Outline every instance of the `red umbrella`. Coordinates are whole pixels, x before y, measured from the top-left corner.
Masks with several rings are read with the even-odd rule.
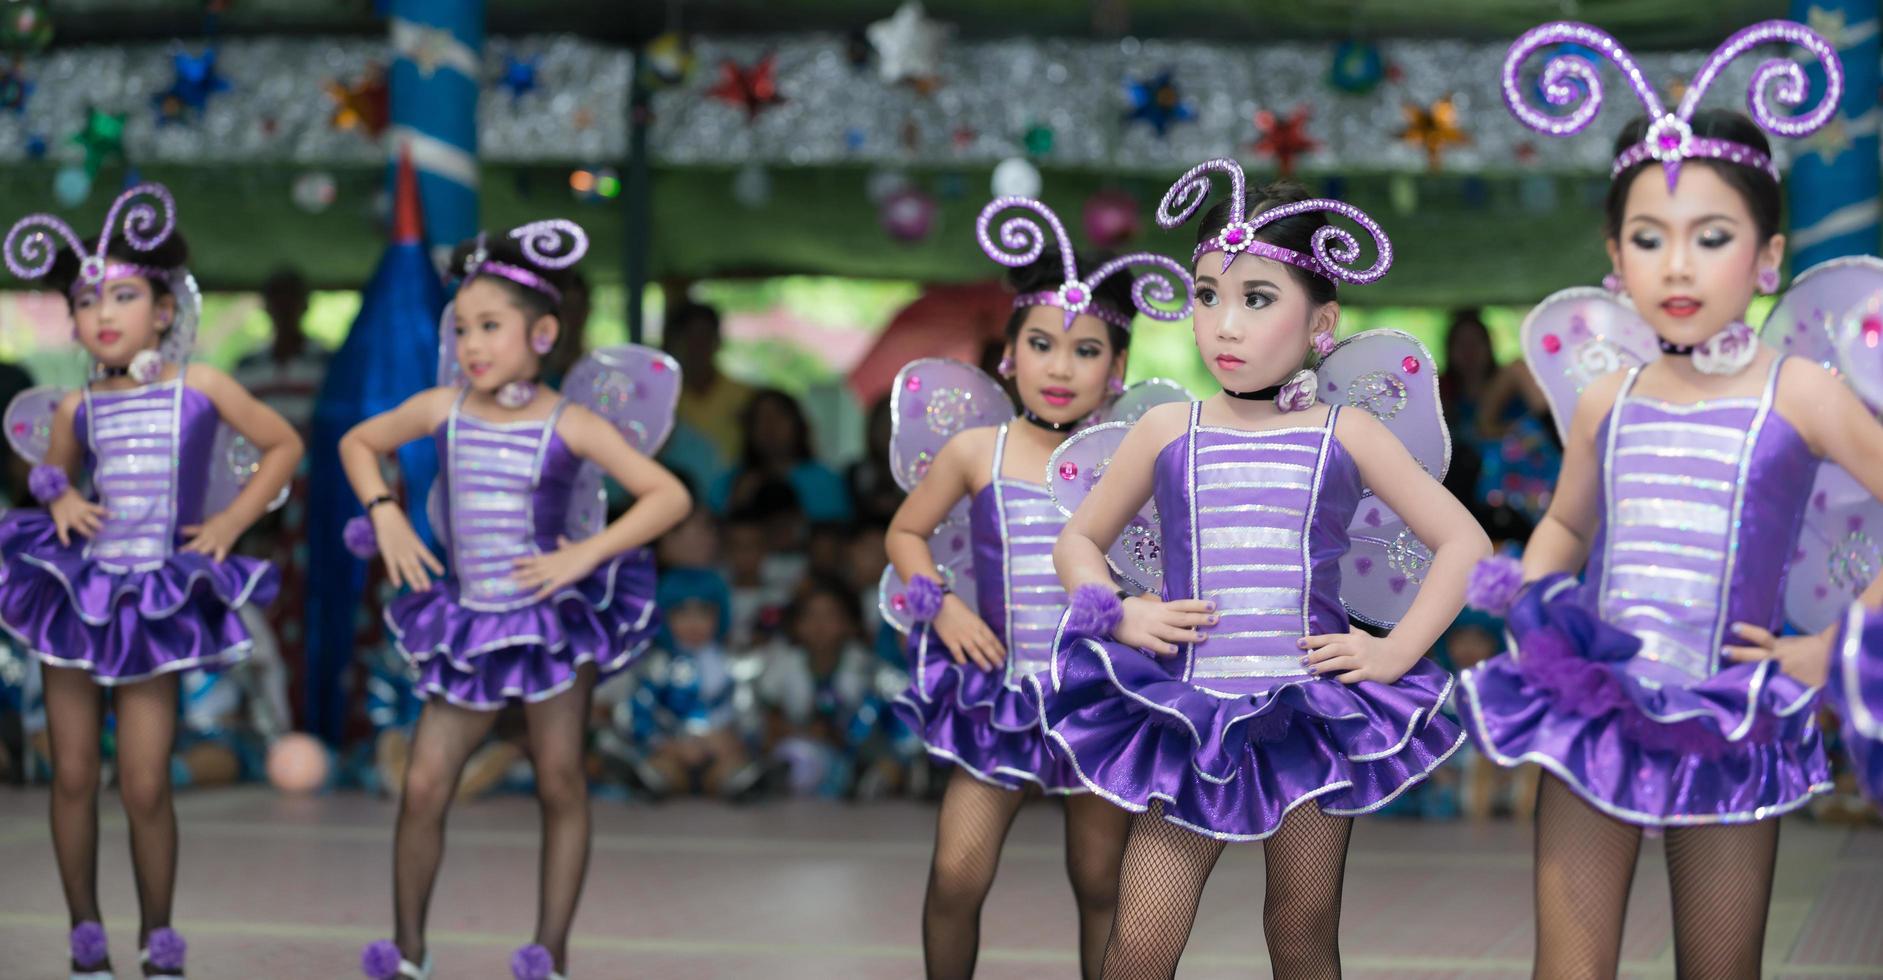
[[[998,281],[973,284],[928,286],[922,295],[894,317],[849,376],[849,385],[863,406],[872,405],[890,390],[896,373],[909,362],[924,357],[947,357],[979,365],[983,348],[990,342],[1002,342],[1005,325],[1012,311],[1012,296]]]

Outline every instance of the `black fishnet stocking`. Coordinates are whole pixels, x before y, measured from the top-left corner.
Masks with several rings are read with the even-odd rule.
[[[1165,822],[1162,804],[1154,802],[1148,811],[1133,818],[1121,864],[1117,910],[1105,954],[1102,976],[1108,980],[1163,980],[1173,976],[1191,930],[1200,897],[1225,843]]]
[[[985,784],[957,767],[945,789],[938,818],[936,840],[923,911],[923,941],[927,976],[932,980],[965,980],[973,975],[978,954],[981,909],[995,877],[1001,850],[1024,798],[1023,792]]]
[[[1540,780],[1536,818],[1535,895],[1537,914],[1536,976],[1572,980],[1615,977],[1618,968],[1623,924],[1641,838],[1641,829],[1607,816],[1585,803],[1557,778],[1547,774]]]
[[[1274,978],[1278,980],[1297,978],[1338,978],[1341,972],[1338,938],[1345,864],[1353,818],[1323,814],[1313,803],[1301,805],[1287,815],[1277,832],[1265,842],[1266,890],[1264,905],[1264,929]]]
[[[1670,828],[1666,834],[1666,849],[1672,899],[1677,969],[1679,977],[1731,980],[1759,978],[1768,909],[1770,905],[1779,830],[1777,818],[1741,825]]]

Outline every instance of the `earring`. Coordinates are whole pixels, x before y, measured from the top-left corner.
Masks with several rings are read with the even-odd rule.
[[[1612,272],[1603,276],[1601,283],[1603,288],[1611,293],[1619,295],[1624,291],[1624,284],[1618,275]]]
[[[997,367],[997,373],[1004,379],[1010,379],[1014,376],[1015,370],[1015,366],[1011,356],[1007,355],[1002,357]]]
[[[1120,376],[1113,375],[1108,382],[1108,390],[1110,394],[1114,396],[1121,395],[1125,390],[1125,384]]]
[[[542,334],[538,334],[532,337],[531,344],[532,349],[538,356],[547,356],[554,347],[554,339]]]
[[[1336,343],[1331,330],[1315,334],[1312,347],[1319,356],[1326,357],[1335,349]]]
[[[1777,292],[1779,287],[1779,274],[1777,268],[1761,268],[1758,274],[1757,283],[1758,292],[1765,295],[1770,295]]]

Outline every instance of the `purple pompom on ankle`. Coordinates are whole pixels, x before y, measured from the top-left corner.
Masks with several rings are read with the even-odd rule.
[[[1521,563],[1507,556],[1492,556],[1477,563],[1470,572],[1467,583],[1466,602],[1472,607],[1500,617],[1506,614],[1523,584]]]
[[[946,593],[939,581],[931,577],[923,575],[916,575],[911,579],[905,592],[911,617],[918,622],[932,621],[939,613]]]
[[[372,980],[398,980],[400,966],[403,958],[396,944],[389,940],[381,940],[370,943],[361,952],[361,968],[364,975]]]
[[[378,553],[378,549],[375,530],[369,519],[363,516],[356,516],[346,522],[343,529],[343,542],[347,550],[358,559],[365,560],[370,559]]]
[[[33,498],[43,504],[49,504],[64,494],[69,487],[69,477],[63,468],[48,464],[35,465],[30,471],[28,485]]]
[[[109,952],[106,932],[100,923],[88,921],[81,923],[72,929],[70,936],[70,947],[73,962],[82,967],[93,967],[101,965],[108,959]]]
[[[511,966],[515,980],[549,980],[554,970],[553,958],[545,947],[537,944],[531,944],[520,948],[513,953],[511,960]]]
[[[152,931],[146,938],[145,948],[150,966],[166,971],[179,972],[184,968],[187,945],[182,937],[171,928],[162,927]]]
[[[1122,604],[1114,591],[1102,585],[1088,583],[1078,587],[1074,592],[1069,604],[1065,628],[1066,634],[1101,638],[1109,638],[1122,617]]]

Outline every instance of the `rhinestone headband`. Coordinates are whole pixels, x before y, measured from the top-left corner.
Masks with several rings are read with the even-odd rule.
[[[1246,178],[1240,166],[1233,160],[1218,157],[1191,168],[1169,188],[1159,206],[1156,219],[1166,230],[1181,225],[1200,209],[1211,189],[1210,171],[1219,171],[1227,175],[1230,185],[1230,207],[1227,224],[1218,235],[1199,244],[1193,252],[1192,265],[1210,251],[1222,251],[1224,272],[1239,254],[1247,252],[1289,264],[1329,279],[1352,284],[1368,284],[1384,276],[1394,260],[1391,241],[1371,217],[1356,207],[1336,200],[1318,198],[1277,206],[1252,216],[1247,214]],[[1258,240],[1255,233],[1266,225],[1289,216],[1318,211],[1347,217],[1367,232],[1376,246],[1377,258],[1371,267],[1351,268],[1360,256],[1360,242],[1350,231],[1330,224],[1316,229],[1311,237],[1312,255]]]
[[[1077,316],[1083,313],[1127,330],[1133,317],[1094,302],[1096,287],[1111,276],[1135,265],[1155,265],[1167,276],[1153,272],[1133,279],[1131,290],[1134,306],[1148,317],[1162,321],[1180,320],[1191,314],[1193,286],[1189,272],[1171,258],[1147,252],[1132,253],[1107,261],[1081,280],[1077,272],[1077,259],[1066,230],[1054,212],[1037,199],[1005,195],[992,200],[981,211],[976,224],[977,237],[987,257],[1010,269],[1029,265],[1043,254],[1047,238],[1039,223],[1024,215],[1011,216],[999,225],[997,243],[989,229],[998,213],[1010,209],[1030,210],[1051,228],[1061,261],[1065,281],[1056,289],[1022,293],[1014,298],[1015,309],[1047,305],[1064,311],[1063,329],[1069,329]],[[1181,309],[1170,310],[1157,305],[1177,302],[1180,286],[1183,300]]]
[[[1738,31],[1715,50],[1695,76],[1675,110],[1669,113],[1631,54],[1609,34],[1588,24],[1564,21],[1545,24],[1526,32],[1511,46],[1502,70],[1502,88],[1508,108],[1525,125],[1549,136],[1570,136],[1585,129],[1601,109],[1604,92],[1597,67],[1581,56],[1559,55],[1546,62],[1540,80],[1544,101],[1554,107],[1574,106],[1567,114],[1555,115],[1527,105],[1520,76],[1523,63],[1540,49],[1553,44],[1577,44],[1599,53],[1621,70],[1651,121],[1642,141],[1624,149],[1614,162],[1611,177],[1650,159],[1662,163],[1670,191],[1676,186],[1683,160],[1705,158],[1756,168],[1779,180],[1778,166],[1765,152],[1738,142],[1694,135],[1691,121],[1700,101],[1725,66],[1753,47],[1782,41],[1807,49],[1824,65],[1826,85],[1818,104],[1807,113],[1783,116],[1773,111],[1770,101],[1793,107],[1803,104],[1809,85],[1802,65],[1784,58],[1767,59],[1755,71],[1747,98],[1754,122],[1768,132],[1789,137],[1803,137],[1823,127],[1836,112],[1844,88],[1841,60],[1825,38],[1804,25],[1784,20],[1768,20]]]
[[[588,249],[588,237],[579,225],[565,219],[551,219],[522,225],[509,233],[528,258],[542,268],[559,270],[571,266],[584,257]],[[467,281],[481,275],[500,277],[549,296],[554,303],[561,304],[561,291],[542,276],[526,268],[489,259],[485,233],[480,231],[476,246],[464,260],[463,279]]]
[[[79,276],[72,286],[75,293],[82,288],[102,291],[104,282],[134,276],[169,282],[170,270],[140,264],[109,261],[107,253],[115,233],[134,250],[148,253],[163,244],[175,230],[176,205],[169,191],[160,184],[146,183],[127,189],[113,201],[94,250],[88,253],[78,235],[61,218],[45,213],[30,214],[16,222],[7,233],[3,246],[5,265],[12,274],[27,281],[45,277],[55,265],[60,244],[55,237],[80,258]]]

